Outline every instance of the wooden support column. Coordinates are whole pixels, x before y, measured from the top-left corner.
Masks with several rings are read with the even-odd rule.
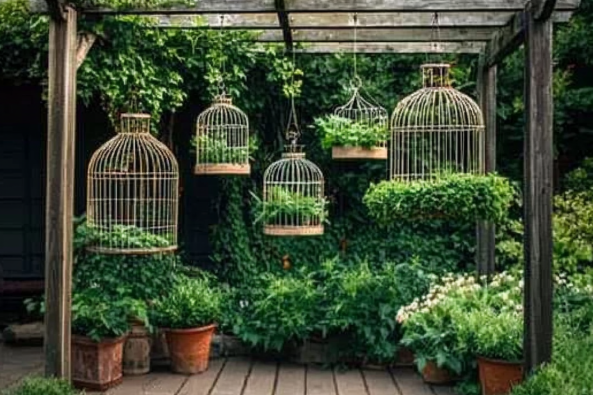
[[[536,12],[528,8],[526,12],[525,51],[525,90],[526,132],[524,146],[524,169],[525,195],[524,210],[525,232],[525,286],[524,307],[525,329],[524,347],[525,369],[526,374],[530,374],[536,367],[551,360],[553,323],[552,298],[553,287],[552,276],[552,262],[553,240],[552,236],[553,148],[552,50],[552,20],[536,20]]]
[[[478,85],[480,92],[480,103],[484,118],[485,125],[484,158],[484,171],[488,173],[496,171],[496,114],[497,108],[496,103],[497,65],[489,66],[484,63],[480,73],[480,79]],[[495,271],[495,227],[493,223],[480,221],[478,225],[477,239],[478,245],[477,261],[478,275],[492,275]]]
[[[45,294],[46,302],[45,325],[45,371],[47,376],[53,376],[70,379],[70,331],[71,283],[73,252],[72,252],[75,144],[76,79],[77,13],[73,8],[66,7],[61,10],[61,18],[50,19],[49,42],[48,121],[47,156],[46,212],[45,249]]]

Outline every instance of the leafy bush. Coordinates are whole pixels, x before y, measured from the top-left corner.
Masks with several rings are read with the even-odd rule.
[[[290,191],[281,187],[272,187],[269,192],[271,198],[265,202],[252,193],[256,203],[256,210],[259,214],[255,221],[256,223],[262,221],[266,224],[279,224],[288,223],[303,226],[320,224],[327,221],[328,217],[327,202],[326,197],[320,198],[313,196],[306,196],[297,192]]]
[[[13,387],[5,389],[0,392],[1,395],[78,395],[82,393],[74,388],[68,381],[62,379],[39,377],[25,377],[23,380]]]
[[[220,319],[222,295],[220,290],[215,287],[208,279],[200,278],[182,278],[166,295],[155,301],[152,307],[152,321],[154,325],[161,328],[182,329],[201,327],[216,323]]]
[[[319,130],[322,137],[322,147],[326,149],[336,146],[344,146],[370,148],[382,145],[388,138],[388,130],[386,126],[386,121],[383,125],[379,124],[367,124],[354,121],[350,119],[333,115],[315,119],[315,124]]]
[[[125,246],[128,248],[152,248],[167,247],[171,245],[172,236],[168,236],[156,235],[146,231],[134,225],[126,225],[116,224],[111,227],[111,231],[107,232],[100,232],[87,228],[87,244],[94,245],[117,246]],[[89,226],[85,224],[84,226]]]
[[[249,159],[250,153],[255,150],[255,140],[250,138],[247,146],[235,146],[229,145],[227,136],[223,135],[218,136],[206,135],[200,135],[199,137],[193,136],[190,142],[193,152],[199,147],[199,152],[198,163],[203,164],[209,163],[210,164],[229,163],[233,164],[240,163],[238,164],[246,163]]]
[[[132,315],[146,315],[142,310],[142,306],[138,307],[137,301],[129,298],[121,299],[116,301],[107,299],[100,289],[88,289],[80,291],[74,293],[72,300],[72,333],[78,335],[88,337],[94,341],[98,342],[103,339],[120,337],[126,333],[129,329],[129,320]]]
[[[427,218],[445,218],[465,221],[486,220],[497,222],[505,218],[515,196],[515,191],[508,180],[493,174],[484,176],[465,174],[449,174],[430,180],[422,180],[409,182],[387,181],[371,185],[364,198],[364,202],[368,208],[371,218],[383,224]]]

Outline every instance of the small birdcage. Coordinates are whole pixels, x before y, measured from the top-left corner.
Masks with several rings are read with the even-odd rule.
[[[451,85],[449,77],[449,64],[426,64],[421,67],[423,78],[423,88],[402,100],[396,107],[391,120],[391,145],[390,178],[405,182],[410,181],[432,179],[444,173],[450,172],[476,174],[482,174],[484,170],[484,124],[481,110],[477,103],[468,96],[454,89]]]
[[[222,93],[216,97],[212,105],[198,116],[195,139],[196,149],[196,157],[195,174],[202,175],[250,175],[249,152],[249,124],[247,115],[237,107],[232,104],[231,98]]]
[[[356,75],[353,85],[354,93],[348,102],[334,111],[334,115],[345,121],[339,122],[338,127],[337,134],[350,134],[349,138],[360,143],[354,145],[336,146],[332,147],[332,159],[387,159],[388,155],[386,143],[388,136],[388,115],[386,110],[382,107],[364,98],[361,94],[362,85],[360,80]],[[364,141],[367,144],[360,144]]]
[[[178,189],[179,175],[178,164],[172,152],[162,143],[150,134],[150,116],[145,114],[122,114],[119,133],[94,152],[89,164],[87,183],[87,205],[88,247],[90,251],[107,254],[148,254],[172,251],[177,248],[178,198]]]

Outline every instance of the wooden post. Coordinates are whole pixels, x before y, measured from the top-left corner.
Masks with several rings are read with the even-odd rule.
[[[485,63],[481,70],[479,79],[480,103],[484,117],[485,125],[484,160],[485,167],[484,168],[486,173],[493,172],[496,170],[496,95],[497,73],[497,66],[489,66]],[[478,245],[477,262],[479,275],[492,275],[495,271],[495,226],[491,223],[480,221],[478,225]]]
[[[524,210],[525,232],[525,285],[524,308],[525,328],[524,347],[525,371],[528,375],[538,366],[551,360],[553,323],[552,298],[553,287],[552,276],[552,253],[553,249],[552,228],[553,121],[552,74],[552,22],[548,20],[536,20],[534,11],[529,9],[526,13],[525,103],[526,131],[524,146],[524,166],[525,197]]]
[[[50,19],[49,44],[48,119],[45,249],[45,294],[46,302],[45,325],[45,371],[47,376],[53,376],[70,379],[70,318],[71,293],[73,220],[75,142],[76,80],[77,14],[74,9],[67,7],[62,10],[62,18],[54,18]]]

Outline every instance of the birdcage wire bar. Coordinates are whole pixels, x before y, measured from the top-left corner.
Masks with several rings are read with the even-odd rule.
[[[387,110],[362,96],[360,80],[356,77],[353,84],[354,90],[353,94],[347,103],[339,107],[334,110],[334,115],[338,117],[348,119],[353,123],[361,125],[365,128],[383,130],[386,138],[388,133],[388,115]],[[332,158],[344,160],[351,159],[388,159],[387,138],[383,140],[378,141],[376,145],[372,147],[342,146],[336,146],[332,147]],[[342,128],[348,126],[344,125]]]
[[[150,116],[146,114],[122,114],[118,133],[98,149],[91,158],[87,174],[87,225],[89,234],[88,238],[87,249],[93,252],[107,254],[139,255],[168,252],[177,250],[178,200],[179,170],[177,160],[167,146],[150,134]]]
[[[478,104],[467,95],[453,88],[449,76],[450,64],[426,64],[421,67],[423,79],[423,88],[408,96],[398,103],[391,118],[391,134],[390,179],[406,182],[418,180],[429,180],[449,172],[476,174],[483,174],[485,166],[484,159],[484,136],[485,130],[482,112]]]
[[[320,169],[312,162],[307,159],[305,153],[295,146],[289,146],[280,159],[269,166],[264,173],[263,200],[264,234],[274,236],[309,236],[322,235],[324,231],[324,223],[327,215],[326,208],[326,201],[324,193],[324,178]]]
[[[196,134],[195,138],[196,148],[196,162],[194,173],[200,175],[249,175],[251,171],[249,160],[249,123],[247,115],[240,109],[234,106],[230,97],[223,93],[215,97],[213,104],[198,116],[196,123]]]

